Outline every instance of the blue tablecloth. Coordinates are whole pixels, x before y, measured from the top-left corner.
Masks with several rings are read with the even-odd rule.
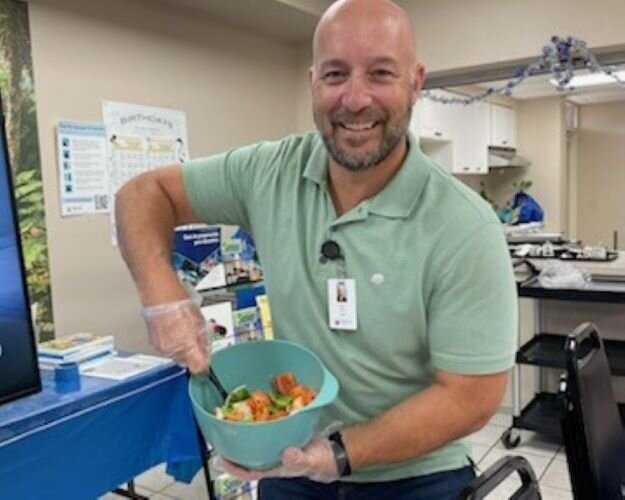
[[[0,499],[92,499],[109,491],[155,465],[166,461],[168,471],[176,480],[189,482],[202,465],[197,434],[187,390],[187,377],[184,369],[170,363],[121,382],[82,376],[80,390],[65,394],[58,393],[52,371],[42,370],[43,392],[0,406]]]

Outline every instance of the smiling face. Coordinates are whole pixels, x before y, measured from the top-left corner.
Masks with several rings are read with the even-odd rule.
[[[313,66],[310,73],[314,120],[332,159],[338,164],[352,171],[358,171],[370,168],[381,163],[399,146],[407,131],[413,105],[417,98],[423,79],[423,69],[416,61],[414,39],[408,18],[397,6],[384,0],[339,1],[324,15],[315,33]]]

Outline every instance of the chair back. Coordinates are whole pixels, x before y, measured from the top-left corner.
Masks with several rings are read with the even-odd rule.
[[[462,500],[480,500],[484,499],[492,493],[498,486],[515,473],[518,473],[521,480],[521,485],[513,494],[510,498],[517,500],[541,500],[541,496],[538,483],[533,469],[527,460],[521,456],[506,456],[501,458],[492,465],[483,473],[475,478],[461,493],[459,497]]]
[[[608,500],[625,498],[622,487],[625,482],[625,433],[614,394],[609,366],[603,343],[595,325],[591,323],[584,323],[578,327],[567,337],[565,345],[566,359],[566,373],[561,377],[559,394],[563,403],[563,411],[561,423],[573,493],[576,499],[603,499]]]

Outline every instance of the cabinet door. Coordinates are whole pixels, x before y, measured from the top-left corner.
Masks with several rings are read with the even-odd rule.
[[[496,104],[491,104],[490,107],[491,134],[490,139],[490,145],[501,147],[516,147],[517,143],[516,136],[516,113],[514,109],[504,106]]]
[[[415,105],[413,109],[413,118],[411,124],[411,129],[419,138],[426,139],[446,141],[452,140],[453,130],[453,113],[452,109],[455,105],[448,105],[439,103],[426,98],[421,98]],[[437,91],[436,95],[446,96],[450,94],[443,91]]]
[[[484,174],[488,173],[489,116],[489,105],[484,102],[476,102],[467,106],[455,105],[454,160],[452,172],[458,174]]]

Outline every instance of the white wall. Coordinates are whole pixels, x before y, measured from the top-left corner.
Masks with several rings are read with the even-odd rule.
[[[87,216],[70,219],[60,219],[55,152],[55,126],[59,119],[101,121],[101,100],[110,100],[176,108],[187,112],[191,156],[204,155],[265,138],[276,138],[293,131],[296,124],[296,52],[294,48],[219,26],[200,13],[144,1],[76,2],[72,0],[40,0],[29,4],[40,143],[46,204],[53,300],[57,337],[81,330],[115,333],[119,348],[148,350],[144,328],[139,316],[139,303],[133,286],[116,248],[111,247],[109,223],[107,216]]]

